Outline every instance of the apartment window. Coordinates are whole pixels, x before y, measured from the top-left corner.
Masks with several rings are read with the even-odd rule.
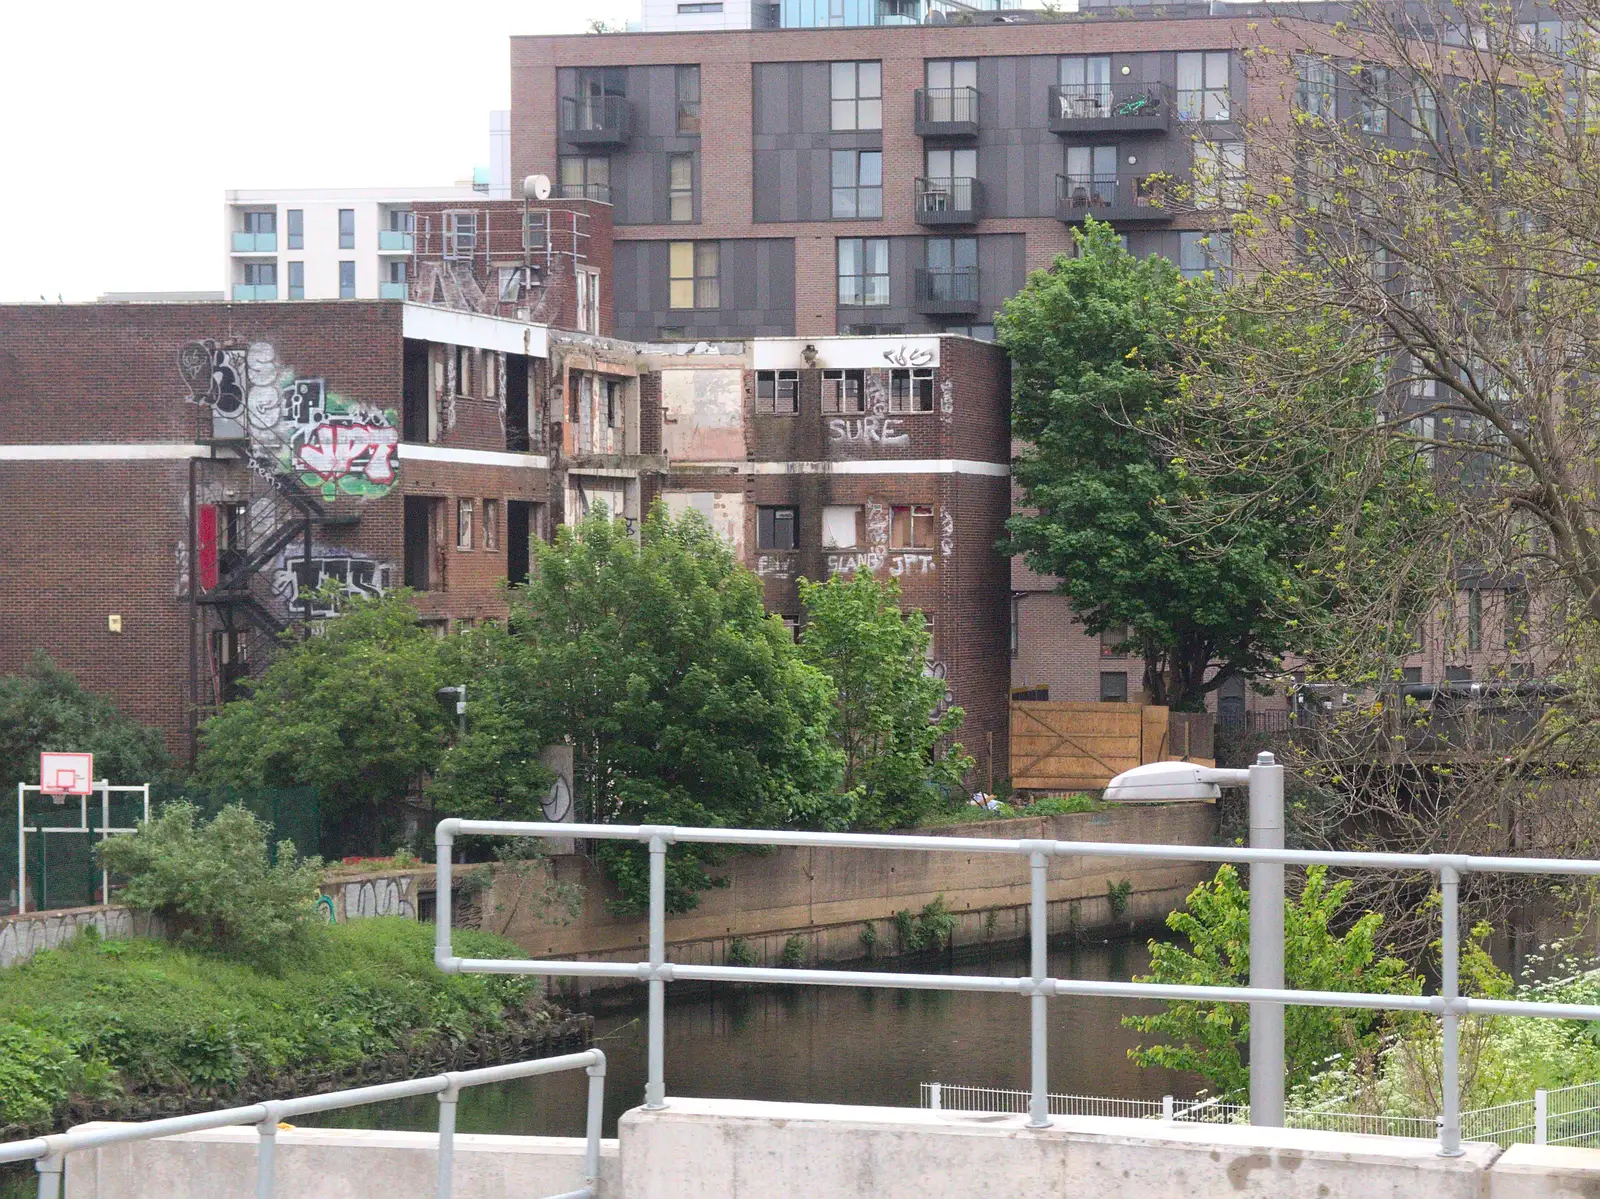
[[[798,410],[798,371],[790,370],[757,372],[756,387],[756,410],[757,414],[796,415]]]
[[[838,240],[837,260],[838,280],[838,304],[848,306],[887,306],[890,301],[889,287],[888,240],[883,238],[847,238]]]
[[[287,237],[287,249],[304,249],[304,229],[303,210],[297,209],[289,209],[286,213]]]
[[[1437,141],[1439,135],[1438,101],[1436,93],[1430,87],[1420,86],[1415,97],[1415,134]]]
[[[828,505],[823,507],[823,548],[837,550],[857,548],[865,543],[864,508],[860,505]]]
[[[889,410],[894,414],[930,413],[934,411],[934,371],[930,368],[897,369],[891,371]]]
[[[833,150],[832,155],[832,217],[837,218],[881,218],[883,214],[882,171],[882,152],[877,150]]]
[[[1460,665],[1462,666],[1445,666],[1446,682],[1472,682],[1472,666]]]
[[[458,499],[457,504],[457,530],[456,549],[466,551],[471,550],[473,546],[474,501],[470,499]]]
[[[1107,627],[1099,635],[1099,653],[1102,658],[1117,658],[1127,656],[1121,647],[1128,639],[1128,631],[1125,625]]]
[[[610,159],[604,155],[564,155],[559,158],[558,169],[561,196],[565,198],[584,198],[610,202]]]
[[[575,304],[578,328],[580,332],[600,333],[600,273],[596,270],[580,267],[575,274]]]
[[[410,210],[393,208],[388,210],[387,218],[389,232],[408,234],[414,233],[415,223],[415,214]]]
[[[698,0],[698,2],[687,2],[678,4],[677,11],[679,15],[699,15],[718,14],[724,11],[722,0]],[[680,68],[680,72],[686,69],[698,72],[698,68]]]
[[[387,263],[387,282],[403,286],[408,282],[408,270],[409,264],[404,260],[392,260]]]
[[[1356,87],[1356,118],[1359,129],[1366,134],[1385,135],[1388,131],[1388,106],[1389,74],[1387,68],[1375,66],[1362,66],[1353,74]]]
[[[931,549],[935,547],[936,537],[934,510],[931,505],[892,506],[891,537],[891,547],[895,549]]]
[[[669,159],[669,220],[673,222],[692,222],[694,218],[693,189],[693,155],[688,153],[672,154]]]
[[[836,62],[831,64],[831,128],[836,131],[879,130],[882,126],[881,63],[874,61],[864,62]]]
[[[338,249],[355,249],[355,214],[353,209],[339,209],[338,214],[338,222],[339,236]]]
[[[1075,116],[1084,108],[1109,109],[1111,101],[1111,65],[1109,55],[1086,55],[1062,56],[1058,62],[1058,82],[1061,86],[1061,116]]]
[[[455,360],[455,387],[454,394],[465,397],[473,395],[473,382],[475,350],[464,346],[455,346],[454,350]]]
[[[825,414],[864,414],[864,374],[863,370],[824,369],[821,383],[821,411]]]
[[[338,265],[339,275],[339,299],[356,298],[356,286],[355,265],[354,261],[340,261]]]
[[[483,549],[488,550],[499,550],[500,501],[486,498],[483,502]]]
[[[1126,672],[1100,672],[1100,702],[1126,703],[1128,698],[1128,676]]]
[[[277,266],[275,262],[248,262],[243,264],[244,282],[247,286],[260,287],[277,287]]]
[[[676,128],[679,135],[698,135],[701,131],[701,90],[700,67],[696,65],[679,65],[675,70],[676,108]],[[702,10],[710,12],[722,12],[722,4],[697,6]],[[679,11],[683,12],[686,7],[698,7],[680,5]]]
[[[276,210],[256,210],[243,213],[244,232],[252,234],[259,234],[272,235],[276,233]]]
[[[1179,264],[1181,274],[1187,279],[1195,279],[1207,272],[1212,272],[1217,279],[1226,281],[1231,272],[1231,236],[1225,232],[1181,232],[1179,236],[1180,247]]]
[[[1523,590],[1504,591],[1504,640],[1508,649],[1516,650],[1527,636],[1530,607],[1528,593]]]
[[[926,90],[924,118],[932,122],[968,122],[976,120],[975,95],[977,84],[977,63],[975,59],[929,60],[925,68]]]
[[[1482,591],[1476,588],[1467,591],[1467,626],[1466,630],[1467,646],[1468,651],[1477,651],[1481,649],[1482,637]]]
[[[287,265],[287,276],[288,300],[305,299],[304,270],[304,261],[289,261]]]
[[[445,259],[471,259],[475,253],[477,232],[477,213],[469,211],[449,211],[444,214],[445,219],[444,254]]]
[[[1296,105],[1300,111],[1330,124],[1336,118],[1336,84],[1334,66],[1324,59],[1308,55],[1297,56],[1297,82]]]
[[[1242,206],[1245,186],[1245,144],[1241,141],[1198,141],[1194,147],[1194,181],[1196,206],[1203,208],[1238,208]]]
[[[714,309],[720,306],[720,242],[674,242],[669,244],[669,307],[676,309]]]
[[[1230,118],[1229,53],[1223,52],[1182,52],[1177,55],[1178,113],[1180,119],[1192,121],[1225,121]]]
[[[616,429],[621,427],[623,422],[623,397],[621,380],[606,379],[603,384],[605,403],[606,425],[608,429]]]
[[[972,237],[928,238],[924,241],[927,299],[951,301],[976,299],[977,275],[977,239]]]
[[[758,550],[791,551],[797,548],[798,510],[793,507],[762,506],[757,509],[758,524],[757,535],[757,546]]]

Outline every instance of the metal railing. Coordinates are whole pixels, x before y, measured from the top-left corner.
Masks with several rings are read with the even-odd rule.
[[[1172,108],[1171,99],[1166,85],[1158,82],[1149,83],[1057,84],[1049,87],[1048,112],[1051,125],[1059,130],[1082,131],[1103,124],[1109,132],[1143,129],[1163,130],[1169,125]]]
[[[978,267],[950,270],[917,269],[914,276],[916,302],[925,311],[977,312],[980,296],[980,275]]]
[[[1427,1013],[1441,1019],[1443,1112],[1438,1129],[1441,1155],[1460,1155],[1459,1022],[1468,1015],[1600,1020],[1600,1005],[1469,998],[1459,994],[1460,880],[1467,872],[1600,876],[1600,861],[1316,851],[1258,848],[987,838],[445,819],[436,826],[437,882],[436,964],[445,972],[630,979],[648,983],[646,1108],[665,1107],[665,984],[670,981],[788,984],[1016,994],[1030,997],[1030,1055],[1029,1128],[1050,1124],[1048,1080],[1048,1004],[1052,998],[1074,995],[1172,1001],[1251,1003],[1252,1027],[1281,1026],[1283,1005]],[[1051,859],[1083,857],[1245,864],[1267,879],[1289,865],[1430,873],[1439,880],[1443,959],[1437,996],[1305,990],[1276,986],[1210,986],[1052,978],[1048,972],[1048,872]],[[1030,975],[1007,977],[677,964],[665,960],[666,854],[673,843],[727,846],[776,846],[1018,856],[1028,860],[1030,871]],[[631,841],[647,845],[649,856],[649,927],[647,959],[639,962],[470,959],[455,956],[451,939],[450,901],[455,837],[465,835]],[[1283,936],[1281,902],[1252,907],[1252,945]],[[1282,1077],[1260,1085],[1272,1111],[1271,1089],[1281,1095]],[[1210,772],[1236,786],[1248,772]]]
[[[979,118],[979,93],[975,87],[953,87],[949,88],[918,88],[914,95],[914,122],[919,132],[935,127],[936,132],[944,132],[937,127],[955,126],[964,132],[968,126],[975,131]]]
[[[957,177],[917,178],[914,183],[914,217],[922,224],[974,223],[981,219],[983,204],[983,184],[976,178],[961,176]]]
[[[563,138],[572,142],[601,144],[625,142],[632,136],[633,111],[627,97],[615,95],[581,95],[564,97],[561,102],[560,130]]]
[[[578,1053],[307,1096],[138,1123],[75,1127],[59,1134],[0,1144],[0,1163],[34,1160],[39,1177],[37,1199],[60,1199],[67,1155],[107,1146],[239,1125],[255,1125],[257,1132],[256,1199],[273,1199],[276,1177],[276,1136],[285,1118],[429,1094],[438,1097],[439,1121],[435,1199],[451,1199],[453,1184],[454,1141],[457,1101],[461,1090],[497,1082],[582,1069],[589,1075],[583,1186],[550,1199],[593,1199],[598,1178],[606,1061],[603,1051],[591,1049]]]

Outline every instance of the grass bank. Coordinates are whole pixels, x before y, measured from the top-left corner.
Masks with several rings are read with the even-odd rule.
[[[317,928],[275,972],[213,953],[151,940],[104,940],[84,936],[0,973],[0,1140],[93,1118],[140,1118],[485,1062],[533,1056],[554,1042],[582,1035],[582,1025],[544,1002],[535,980],[481,975],[447,976],[432,961],[433,926],[402,918],[380,918]],[[457,931],[457,951],[476,958],[521,956],[514,944],[489,934]]]

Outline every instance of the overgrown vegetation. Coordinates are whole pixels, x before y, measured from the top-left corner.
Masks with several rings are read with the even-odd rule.
[[[119,710],[109,698],[86,690],[74,675],[61,669],[41,651],[19,675],[0,675],[0,787],[14,799],[18,783],[37,784],[40,751],[93,752],[96,776],[120,785],[159,781],[169,770],[170,762],[160,730],[138,722]]]
[[[441,974],[432,962],[432,926],[401,918],[376,918],[335,926],[312,926],[274,971],[206,949],[147,940],[108,940],[82,935],[62,947],[0,972],[0,1125],[41,1128],[68,1117],[86,1118],[227,1101],[236,1096],[310,1087],[390,1058],[418,1073],[438,1067],[477,1039],[534,1037],[549,1018],[532,981],[513,977]],[[487,933],[457,931],[457,952],[476,957],[520,957],[519,948]]]
[[[312,925],[322,866],[319,859],[299,859],[292,842],[279,842],[274,861],[268,852],[268,828],[245,808],[230,805],[209,822],[199,822],[195,806],[181,801],[169,804],[132,834],[108,839],[96,846],[100,865],[114,873],[132,876],[117,898],[127,906],[159,915],[177,940],[262,964],[279,962],[299,949]]]
[[[950,944],[956,921],[941,893],[914,915],[908,908],[896,911],[893,916],[899,951],[903,953],[914,953],[932,950],[942,950]]]

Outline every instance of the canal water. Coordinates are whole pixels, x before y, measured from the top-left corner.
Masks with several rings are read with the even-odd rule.
[[[1026,1090],[1029,1076],[1029,1000],[1013,995],[717,984],[685,995],[668,988],[665,1051],[667,1095],[918,1107],[923,1082],[955,1083]],[[1062,997],[1050,1001],[1050,1087],[1053,1092],[1140,1098],[1194,1094],[1197,1080],[1171,1071],[1137,1068],[1126,1055],[1138,1037],[1120,1024],[1121,1015],[1154,1009],[1127,999]],[[579,1072],[471,1089],[461,1095],[457,1127],[462,1132],[582,1136],[587,1079]],[[607,1009],[596,1015],[595,1044],[607,1053],[605,1136],[614,1136],[619,1114],[641,1103],[645,1080],[645,991],[609,992]],[[1051,949],[1051,976],[1095,980],[1126,980],[1149,966],[1144,942],[1059,945]],[[437,1102],[426,1097],[305,1118],[307,1125],[432,1131],[437,1127]],[[963,957],[886,968],[1018,977],[1029,972],[1026,944]]]

